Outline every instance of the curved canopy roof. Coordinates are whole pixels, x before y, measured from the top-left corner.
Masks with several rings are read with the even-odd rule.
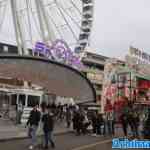
[[[4,55],[6,56],[0,56],[0,76],[16,78],[22,79],[27,81],[31,81],[34,84],[36,84],[47,89],[49,93],[55,94],[59,96],[64,96],[71,97],[75,98],[76,102],[82,102],[95,101],[96,97],[95,91],[92,85],[88,79],[83,76],[80,72],[70,67],[60,63],[43,58],[38,57],[22,56],[8,56]]]

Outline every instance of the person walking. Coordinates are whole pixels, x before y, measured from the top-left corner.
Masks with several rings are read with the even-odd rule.
[[[80,135],[82,131],[83,127],[83,123],[84,117],[82,113],[81,112],[77,112],[75,117],[76,123],[76,135]]]
[[[96,128],[97,130],[97,116],[96,112],[93,112],[91,120],[92,120],[92,126],[93,130],[93,134],[95,137],[97,133]]]
[[[114,115],[114,111],[111,111],[107,113],[107,120],[108,134],[110,135],[114,135],[115,133],[115,127],[114,126],[115,122]]]
[[[66,118],[67,128],[70,128],[72,118],[71,109],[69,105],[66,110]]]
[[[17,118],[16,121],[17,119],[16,123],[18,124],[21,124],[21,119],[23,111],[23,106],[21,100],[17,106],[17,111],[16,115],[17,113],[16,118]]]
[[[130,128],[130,134],[129,135],[134,138],[135,132],[135,124],[134,120],[135,122],[134,117],[134,110],[131,105],[130,107],[129,105],[129,110],[127,114],[126,113],[127,117],[127,121]]]
[[[106,114],[105,112],[102,116],[103,120],[103,132],[102,133],[104,136],[107,135],[107,119]]]
[[[133,115],[133,137],[135,138],[139,138],[139,129],[140,121],[139,114],[136,112],[134,112]]]
[[[44,134],[45,144],[44,148],[47,149],[48,149],[48,143],[50,142],[51,143],[51,147],[54,148],[55,148],[55,144],[53,140],[53,136],[54,122],[54,116],[51,110],[49,109],[47,109],[45,114],[44,114],[42,118],[43,126],[43,130]]]
[[[87,113],[87,111],[84,116],[83,125],[83,129],[82,130],[83,134],[89,133],[88,132],[88,128],[90,125],[91,124],[88,118]]]
[[[27,122],[27,126],[29,126],[28,130],[28,134],[31,139],[31,144],[29,148],[29,149],[33,149],[36,145],[37,140],[36,135],[37,130],[39,125],[41,113],[40,112],[38,109],[38,105],[35,105],[33,109],[30,113],[30,114],[29,118]]]
[[[74,109],[72,121],[73,125],[73,130],[76,131],[77,131],[77,124],[78,116],[78,112],[75,110]]]
[[[102,127],[104,123],[104,122],[102,114],[99,113],[97,117],[97,133],[98,135],[102,135]]]
[[[120,117],[121,122],[123,131],[124,132],[124,136],[127,137],[128,135],[127,128],[128,130],[128,119],[126,113],[122,113]]]

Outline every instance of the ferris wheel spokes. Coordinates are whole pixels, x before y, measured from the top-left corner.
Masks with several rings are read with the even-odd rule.
[[[9,1],[12,10],[13,26],[14,30],[10,32],[15,31],[15,37],[18,47],[20,55],[24,54],[28,54],[28,49],[33,48],[35,43],[38,41],[44,42],[49,44],[58,39],[62,39],[67,42],[70,47],[74,50],[78,49],[77,53],[85,49],[89,42],[89,38],[91,30],[93,19],[93,0],[31,0],[10,0]],[[6,2],[7,0],[0,0],[0,3]],[[0,26],[1,24],[1,18],[0,20]],[[4,25],[3,28],[7,28]],[[8,35],[8,32],[5,33]],[[3,36],[4,38],[7,36]]]

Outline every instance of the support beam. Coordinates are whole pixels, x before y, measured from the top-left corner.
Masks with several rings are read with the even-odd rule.
[[[46,12],[43,2],[40,0],[36,0],[39,1],[40,7],[41,12],[43,16],[46,28],[48,35],[46,35],[46,38],[52,42],[53,40],[54,42],[55,36],[54,32],[52,28],[52,24],[49,23],[51,22],[49,22],[47,17],[48,15]]]
[[[44,27],[43,21],[43,17],[41,13],[40,5],[39,0],[35,0],[35,3],[37,12],[38,18],[40,29],[42,40],[44,42],[46,42],[45,32]]]
[[[22,26],[21,23],[20,19],[17,13],[17,5],[16,0],[10,0],[12,14],[14,26],[15,30],[16,40],[18,48],[18,54],[21,55],[28,55],[29,52],[28,51],[26,47],[26,46],[23,33],[23,28],[20,27]]]
[[[21,55],[23,54],[21,41],[20,40],[19,31],[17,17],[16,9],[15,0],[10,0],[11,9],[12,13],[12,17],[15,31],[15,35],[18,48],[18,54]]]

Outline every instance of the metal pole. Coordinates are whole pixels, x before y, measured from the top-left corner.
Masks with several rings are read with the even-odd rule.
[[[40,30],[42,38],[43,41],[46,42],[46,40],[44,28],[42,16],[40,6],[39,0],[35,0],[35,3],[37,11],[38,19],[40,27]]]
[[[73,36],[77,41],[78,39],[76,35],[71,26],[67,20],[64,14],[59,5],[57,1],[55,1],[57,7],[60,13],[66,24],[70,30]]]
[[[11,115],[10,117],[11,111],[11,106],[12,96],[13,95],[9,94],[9,106],[8,110],[9,112],[8,111],[9,117],[10,119]]]
[[[117,95],[119,101],[119,74],[117,72]]]
[[[53,30],[52,30],[49,28],[53,26],[51,25],[50,24],[50,23],[47,18],[48,14],[47,15],[42,1],[40,0],[36,0],[39,1],[40,6],[39,4],[39,6],[44,19],[45,24],[47,29],[48,34],[46,38],[48,39],[46,40],[50,40],[52,42],[55,38],[55,36]]]
[[[22,47],[19,35],[18,25],[17,20],[17,16],[15,6],[15,0],[10,0],[11,9],[12,13],[12,17],[15,31],[17,45],[18,47],[18,51],[19,55],[22,55],[23,54],[22,49]]]
[[[131,83],[132,85],[131,80],[131,71],[130,74],[130,102],[132,98],[132,86]]]
[[[23,34],[23,28],[21,31],[21,26],[23,26],[21,23],[20,19],[17,13],[17,9],[16,5],[17,7],[16,0],[11,0],[12,13],[14,22],[15,29],[16,31],[16,36],[17,40],[16,38],[17,43],[17,45],[19,40],[19,46],[21,46],[17,49],[22,49],[20,51],[21,55],[26,54],[28,54],[28,50],[26,49],[25,42]]]
[[[21,26],[22,28],[23,26],[22,22],[20,20],[20,16],[17,15],[18,19],[17,17],[18,21],[18,24],[20,36],[21,41],[23,48],[23,53],[24,55],[28,55],[29,53],[29,52],[26,47],[25,40],[23,35],[25,35],[25,30],[24,32],[23,28],[21,30]]]
[[[29,0],[26,0],[27,9],[26,7],[27,11],[27,15],[29,27],[29,32],[31,44],[33,44],[32,31],[32,27],[30,19],[30,7]]]

